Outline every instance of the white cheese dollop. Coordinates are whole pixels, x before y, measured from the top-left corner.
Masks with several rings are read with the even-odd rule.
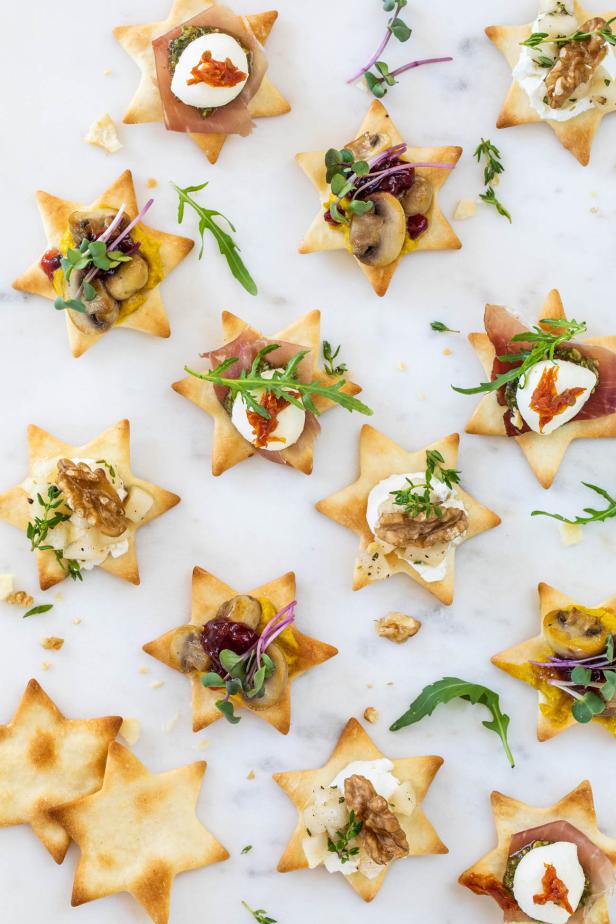
[[[398,788],[401,782],[392,774],[393,766],[392,760],[385,758],[369,761],[354,761],[350,763],[339,772],[329,785],[337,788],[344,796],[344,781],[354,775],[361,775],[370,781],[377,793],[388,800]]]
[[[593,371],[570,361],[556,359],[539,362],[531,368],[516,390],[516,401],[522,418],[533,431],[542,434],[549,434],[576,416],[584,406],[597,383],[597,376]],[[584,388],[583,393],[574,398],[574,403],[555,416],[541,427],[540,416],[531,406],[533,395],[545,371],[555,368],[557,372],[555,386],[559,393],[571,388]]]
[[[269,436],[266,448],[270,451],[278,451],[288,448],[298,441],[304,429],[306,415],[304,410],[294,405],[290,404],[277,415],[277,423],[275,428]],[[247,413],[248,409],[239,393],[233,403],[231,418],[233,425],[248,442],[256,446],[256,438],[254,430]],[[272,378],[276,370],[267,370],[262,373],[263,378]],[[260,401],[264,389],[254,390],[254,395],[257,401]]]
[[[249,71],[248,56],[238,41],[230,35],[220,32],[212,32],[196,39],[188,45],[179,58],[171,82],[171,89],[174,95],[187,105],[201,109],[217,108],[228,104],[240,94],[248,79]],[[200,63],[203,54],[207,51],[211,52],[213,60],[224,61],[228,58],[246,77],[234,86],[228,87],[212,86],[201,81],[193,84],[187,82],[193,79],[192,69]]]
[[[546,94],[545,80],[550,69],[541,66],[538,62],[543,55],[555,61],[560,47],[549,39],[574,34],[581,25],[574,14],[573,0],[558,2],[554,0],[540,0],[540,12],[532,27],[532,32],[548,33],[545,41],[536,47],[520,46],[520,57],[513,71],[513,77],[528,96],[532,108],[542,119],[564,122],[592,108],[613,108],[616,101],[616,47],[608,45],[607,54],[595,72],[589,86],[582,86],[573,95],[573,102],[568,102],[559,108],[553,108],[544,101]]]
[[[374,537],[383,504],[391,500],[391,492],[408,488],[409,481],[413,483],[415,492],[422,493],[425,487],[425,472],[414,472],[389,476],[373,487],[368,497],[366,516],[367,523]],[[448,555],[437,554],[435,550],[435,557],[439,560],[430,565],[430,550],[421,550],[422,559],[407,560],[426,582],[430,583],[442,580],[446,575],[448,564]],[[431,494],[433,501],[438,502],[444,507],[454,507],[464,510],[464,506],[456,492],[434,477],[431,486]],[[392,547],[377,539],[377,541],[387,552],[392,551]],[[460,539],[454,539],[451,545],[459,544]]]
[[[548,924],[565,924],[572,917],[564,908],[552,902],[542,905],[534,902],[534,895],[542,895],[544,891],[542,881],[546,871],[546,865],[551,865],[555,868],[556,874],[568,890],[567,899],[574,913],[578,907],[585,887],[585,874],[578,857],[576,844],[568,842],[557,842],[552,844],[532,849],[520,860],[515,872],[513,884],[514,896],[521,910],[534,920]]]

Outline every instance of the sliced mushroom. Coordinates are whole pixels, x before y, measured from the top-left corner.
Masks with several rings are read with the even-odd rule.
[[[565,657],[582,658],[599,654],[605,650],[608,636],[608,631],[604,625],[597,611],[586,610],[580,607],[573,606],[568,608],[556,610],[549,613],[544,617],[543,626],[544,637],[557,655]]]
[[[112,273],[105,278],[105,286],[110,295],[118,301],[125,301],[142,289],[147,283],[149,276],[149,266],[145,258],[136,252],[129,261],[121,263]]]
[[[117,215],[117,210],[101,208],[99,209],[78,210],[71,213],[68,220],[69,228],[75,242],[75,246],[79,246],[83,239],[94,240],[100,236],[109,226]],[[118,229],[118,234],[125,223],[123,218]]]
[[[430,208],[433,200],[433,188],[431,182],[424,177],[416,175],[412,186],[404,193],[400,199],[401,204],[407,217],[413,215],[419,214],[426,215]]]
[[[236,622],[246,624],[253,630],[257,630],[262,618],[262,608],[260,602],[255,598],[249,595],[237,595],[228,600],[220,606],[215,618],[219,619],[223,618]]]
[[[112,327],[119,315],[119,304],[109,293],[100,278],[94,278],[90,283],[96,292],[93,299],[89,301],[84,298],[83,293],[80,294],[80,299],[87,309],[85,313],[68,308],[72,321],[79,330],[86,334],[103,333]],[[83,272],[73,272],[69,285],[69,298],[75,298],[83,277]]]
[[[171,640],[169,650],[170,659],[173,666],[184,673],[195,671],[204,672],[209,670],[211,666],[211,659],[202,647],[199,629],[191,624],[179,628],[175,631]]]
[[[376,155],[379,151],[383,150],[388,146],[389,140],[385,134],[366,132],[344,146],[352,151],[356,159],[365,159]]]
[[[281,648],[274,643],[268,646],[266,653],[272,660],[274,667],[274,673],[265,681],[263,696],[254,698],[244,697],[245,702],[252,708],[256,710],[262,710],[270,707],[279,702],[283,695],[288,682],[288,670],[287,663]]]
[[[379,192],[369,196],[374,205],[374,212],[370,212],[365,215],[353,215],[350,226],[350,242],[352,251],[359,261],[367,265],[378,267],[389,265],[400,256],[406,234],[406,218],[404,210],[397,198],[387,192]]]

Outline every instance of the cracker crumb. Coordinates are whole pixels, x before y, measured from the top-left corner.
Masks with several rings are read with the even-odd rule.
[[[50,662],[44,661],[42,662],[41,663],[41,669],[46,671],[50,669],[52,665],[51,664]]]
[[[158,182],[155,178],[151,177],[149,178],[148,178],[146,182],[146,186],[149,188],[153,188],[157,186]]]
[[[465,220],[474,216],[476,212],[477,202],[475,199],[466,198],[459,201],[456,206],[453,216],[455,220]]]
[[[372,689],[374,685],[374,684],[369,682],[368,684],[367,682],[367,688]]]
[[[82,621],[82,618],[80,617],[74,617],[72,621],[74,625],[80,625]]]
[[[96,120],[90,127],[87,133],[83,138],[86,143],[100,147],[108,153],[115,153],[123,147],[118,135],[116,126],[109,113],[105,113]]]
[[[177,713],[164,723],[162,727],[164,732],[168,733],[174,728],[178,721],[180,716],[179,712],[175,712]]]
[[[593,214],[598,214],[599,212],[599,208],[595,206],[594,206],[590,208],[590,212]]]
[[[415,635],[421,627],[421,622],[412,617],[397,611],[392,611],[387,614],[376,621],[376,631],[379,636],[389,639],[398,644],[402,644]]]
[[[64,600],[64,596],[62,592],[57,592],[54,596],[54,601],[58,603],[62,602]]]
[[[442,351],[443,356],[448,356],[453,355],[453,351],[450,347],[445,347]]]
[[[397,367],[399,371],[403,372],[407,371],[408,368],[407,363],[401,360],[400,362],[399,360]]]
[[[364,711],[363,716],[365,720],[371,724],[375,724],[379,718],[379,713],[377,709],[373,707],[367,707]]]
[[[31,607],[34,601],[33,597],[24,591],[17,591],[9,594],[6,598],[6,602],[10,604],[25,608]]]
[[[145,666],[146,665],[143,665],[139,666],[138,671],[141,674],[148,674],[149,672],[149,667]]]
[[[583,539],[583,527],[579,524],[573,524],[561,523],[559,526],[561,541],[564,546],[572,546],[581,543]]]
[[[197,750],[205,750],[208,746],[209,748],[210,741],[206,738],[201,738],[196,742],[195,746]]]
[[[421,401],[426,401],[428,397],[426,392],[421,392],[419,393],[418,394],[418,399]]]
[[[111,68],[105,68],[103,71],[103,75],[106,76],[110,76],[113,72]]]
[[[387,686],[394,686],[394,682],[392,681],[386,683]]]
[[[58,651],[63,647],[64,643],[64,639],[60,637],[48,636],[50,637],[43,637],[40,642],[42,647],[47,650],[51,650]]]
[[[141,729],[139,720],[135,718],[125,718],[123,721],[118,734],[130,745],[134,745],[139,740]]]
[[[6,601],[10,595],[12,595],[14,591],[14,577],[10,574],[2,574],[0,577],[0,601]]]
[[[152,689],[156,689],[160,688],[164,685],[164,681],[160,680],[156,680],[151,683],[150,686]]]
[[[255,779],[256,777],[254,770],[251,770],[247,775],[246,779],[251,781]]]

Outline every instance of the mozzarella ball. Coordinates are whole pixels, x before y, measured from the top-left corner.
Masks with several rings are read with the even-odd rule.
[[[546,873],[546,866],[550,865],[554,867],[556,874],[568,891],[567,900],[574,913],[577,908],[585,888],[585,876],[584,871],[578,859],[577,848],[575,844],[568,842],[557,842],[552,844],[532,849],[520,860],[514,875],[513,890],[514,896],[521,910],[534,920],[548,924],[565,924],[571,916],[566,909],[551,901],[541,904],[535,902],[533,898],[544,894],[543,878]]]
[[[523,419],[535,433],[549,434],[575,417],[584,406],[597,382],[597,377],[594,372],[576,363],[559,359],[542,361],[531,367],[521,385],[517,387],[516,396],[518,408]],[[582,393],[573,399],[573,403],[542,424],[539,413],[532,406],[534,394],[544,375],[552,374],[556,372],[555,387],[559,394],[568,389],[577,388],[583,389]]]
[[[212,32],[196,39],[188,45],[179,58],[171,82],[171,89],[174,95],[187,105],[201,109],[217,108],[228,104],[240,94],[248,79],[249,71],[248,56],[238,41],[231,36],[221,32]],[[201,61],[203,54],[210,51],[214,61],[224,61],[228,58],[246,77],[234,86],[213,86],[201,81],[189,85],[193,77],[192,71]]]

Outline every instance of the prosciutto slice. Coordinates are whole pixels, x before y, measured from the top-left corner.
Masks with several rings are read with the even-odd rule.
[[[154,40],[153,44],[159,90],[163,107],[165,124],[168,130],[195,133],[215,133],[249,135],[254,125],[248,109],[248,104],[260,87],[267,69],[267,61],[261,45],[243,19],[225,7],[216,4]],[[172,75],[169,64],[169,43],[181,34],[183,28],[188,26],[207,27],[226,33],[237,39],[249,53],[250,75],[240,94],[227,105],[213,110],[205,119],[197,108],[184,104],[172,93],[171,86]]]
[[[226,359],[236,357],[237,361],[225,371],[224,376],[228,378],[239,378],[242,372],[250,369],[258,352],[270,344],[277,344],[278,348],[267,354],[266,360],[273,367],[284,367],[297,353],[307,348],[294,343],[261,337],[250,331],[243,331],[240,335],[220,348],[201,354],[205,358],[209,359],[213,369]],[[320,431],[320,425],[314,414],[307,412],[303,431],[298,441],[291,448],[303,451],[312,447]],[[313,361],[309,350],[296,369],[297,378],[300,382],[309,383],[313,378]],[[286,460],[282,454],[283,450],[278,451],[261,448],[256,448],[257,453],[270,461],[286,465]],[[228,388],[214,385],[214,391],[220,403],[224,406],[229,390]]]
[[[586,357],[595,360],[599,365],[599,385],[574,420],[589,420],[609,415],[616,412],[616,354],[604,347],[575,341],[562,344],[564,348],[570,347],[576,349]],[[493,378],[516,366],[516,363],[505,363],[497,358],[501,355],[518,352],[530,346],[526,341],[512,342],[513,337],[529,330],[503,307],[490,305],[486,309],[484,318],[486,332],[496,352],[492,373]],[[507,433],[514,436],[528,431],[528,427],[518,431],[511,423],[511,412],[508,410],[503,413]],[[499,392],[499,404],[505,405],[503,393]]]
[[[563,841],[575,844],[577,848],[579,861],[590,881],[591,887],[591,900],[603,895],[614,887],[615,875],[611,861],[588,837],[568,822],[558,821],[523,831],[512,836],[509,857],[535,841],[548,841],[553,843]],[[530,922],[534,920],[522,912],[516,903],[515,907],[504,908],[504,921],[509,922]],[[583,924],[588,903],[578,908],[568,920],[568,924]]]

